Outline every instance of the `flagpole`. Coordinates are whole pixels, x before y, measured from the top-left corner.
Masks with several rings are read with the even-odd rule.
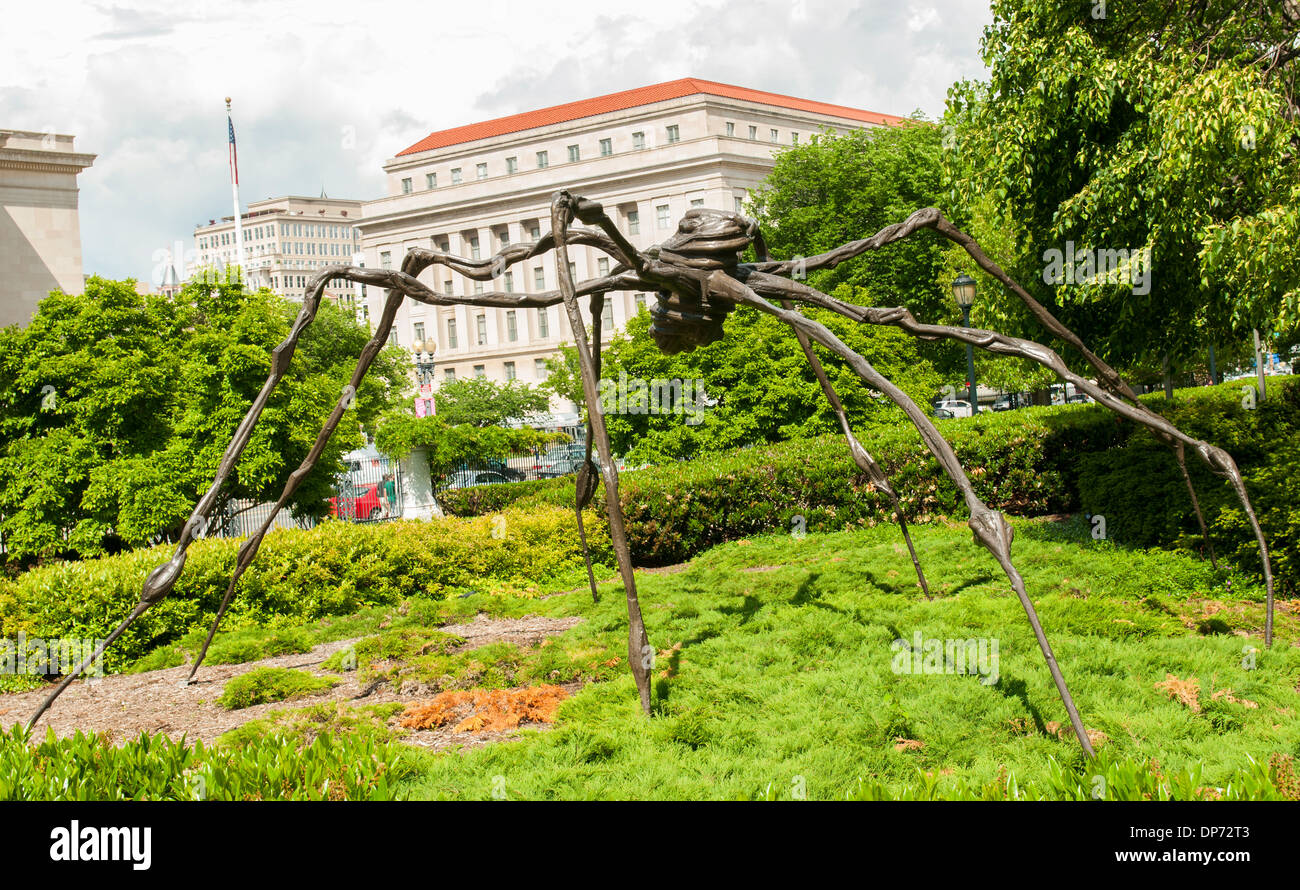
[[[238,185],[237,155],[235,137],[231,115],[231,97],[225,97],[228,119],[229,148],[236,243],[236,263],[240,272],[241,282],[244,278],[244,249],[242,219]]]

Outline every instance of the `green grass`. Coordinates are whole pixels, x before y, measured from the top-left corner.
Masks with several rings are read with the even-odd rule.
[[[642,607],[655,649],[653,717],[642,716],[627,668],[626,613],[617,583],[606,580],[597,605],[583,585],[547,600],[490,591],[441,601],[417,597],[296,628],[241,629],[218,638],[224,651],[242,656],[332,639],[363,638],[331,667],[446,689],[582,681],[589,684],[561,707],[556,726],[505,742],[435,754],[401,745],[396,706],[317,705],[273,712],[229,732],[202,758],[222,796],[373,796],[424,799],[545,798],[791,799],[1026,799],[1300,798],[1293,759],[1300,755],[1300,622],[1288,602],[1279,603],[1273,649],[1262,646],[1263,590],[1247,578],[1176,553],[1126,549],[1090,539],[1085,521],[1017,520],[1013,553],[1088,728],[1105,734],[1096,762],[1085,762],[1022,610],[995,561],[975,544],[965,525],[927,524],[912,530],[935,599],[924,599],[895,525],[822,535],[758,537],[713,548],[676,573],[638,572]],[[0,783],[0,797],[114,796],[107,756],[83,762],[94,741],[48,742],[38,750],[0,739],[0,760],[42,759],[50,780]],[[924,639],[998,641],[997,682],[984,684],[976,674],[895,672],[895,639],[912,640],[918,631]],[[582,623],[534,648],[501,643],[459,652],[459,638],[438,628],[479,614],[580,616]],[[269,758],[279,765],[273,777],[222,778],[231,754],[250,764]],[[147,798],[188,794],[149,765],[136,784]],[[1199,682],[1198,712],[1155,687],[1171,676]],[[137,742],[122,749],[131,763],[194,755]],[[353,749],[365,753],[353,777],[347,758]],[[252,685],[245,699],[269,700]],[[275,694],[294,692],[278,681]]]
[[[1274,649],[1262,648],[1262,592],[1242,578],[1178,554],[1124,550],[1086,538],[1086,526],[1018,521],[1014,555],[1087,726],[1106,735],[1099,763],[1087,768],[1075,739],[1049,731],[1067,719],[1021,608],[993,559],[975,544],[965,526],[927,526],[913,532],[936,599],[921,597],[902,541],[893,525],[802,539],[776,535],[717,547],[677,574],[639,575],[641,599],[651,640],[662,654],[655,668],[654,718],[643,718],[624,660],[611,682],[592,684],[564,705],[552,731],[526,733],[519,741],[428,757],[399,790],[416,798],[484,798],[504,779],[508,796],[520,798],[716,798],[789,797],[799,788],[808,798],[950,796],[1088,796],[1093,773],[1111,776],[1112,796],[1187,796],[1203,788],[1225,796],[1278,794],[1268,779],[1271,756],[1300,754],[1300,653],[1295,613],[1279,610]],[[925,639],[995,638],[999,648],[998,682],[985,686],[976,675],[894,673],[892,642],[920,631]],[[597,606],[582,591],[532,604],[544,615],[581,614],[587,620],[558,639],[556,651],[626,652],[624,605],[613,584]],[[1169,674],[1200,679],[1200,714],[1153,687]],[[1205,634],[1196,629],[1208,600],[1227,632]],[[1254,708],[1210,696],[1224,688]],[[921,743],[914,750],[895,750],[899,738]]]

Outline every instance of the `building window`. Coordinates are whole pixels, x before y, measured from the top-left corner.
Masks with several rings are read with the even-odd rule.
[[[387,270],[391,270],[392,266],[391,257],[391,252],[385,251],[380,253],[380,264],[382,269]]]
[[[547,371],[546,360],[541,358],[536,358],[534,364],[534,370],[536,379],[540,381],[547,379]]]
[[[538,290],[545,290],[545,276],[543,267],[534,267],[534,287]]]
[[[600,257],[597,261],[597,274],[602,277],[609,275],[609,259],[605,257]]]
[[[580,160],[580,150],[578,145],[569,145],[567,149],[569,162],[576,162]]]
[[[487,163],[478,163],[476,166],[476,177],[479,181],[487,178]]]
[[[425,338],[425,326],[423,322],[418,322],[413,324],[413,340],[417,342],[423,341]]]
[[[469,240],[471,251],[471,258],[474,260],[480,260],[480,244],[477,236],[472,236]]]
[[[476,317],[477,344],[482,346],[487,344],[487,337],[486,316],[481,314]]]
[[[601,139],[599,143],[601,156],[609,156],[613,154],[612,147],[612,140],[608,138]]]
[[[476,295],[480,295],[484,293],[484,284],[480,281],[475,281],[473,288],[473,293]]]
[[[461,168],[451,168],[451,184],[460,184],[462,180]]]
[[[751,140],[757,140],[757,126],[751,124],[748,128],[748,138]]]
[[[408,177],[401,180],[402,192],[404,194],[410,194],[412,191],[412,179]]]
[[[632,210],[627,213],[628,234],[639,234],[639,211],[635,210]]]
[[[516,311],[510,309],[506,314],[507,341],[512,342],[517,341],[518,337]]]
[[[726,135],[729,137],[734,137],[735,133],[735,126],[734,122],[726,122]]]
[[[644,310],[646,307],[646,294],[642,293],[637,293],[634,298],[639,310]]]
[[[500,245],[502,248],[507,247],[511,244],[508,230],[502,230],[499,234]]]
[[[608,298],[603,302],[602,319],[602,329],[607,332],[612,332],[614,325],[613,304]]]
[[[453,295],[453,280],[447,280],[444,284],[444,295]]]
[[[645,140],[645,136],[644,132],[635,132],[632,134],[633,144],[633,150],[642,150],[646,148]]]
[[[510,174],[517,172],[517,157],[508,157],[506,160],[506,165],[507,173]]]
[[[538,225],[535,224],[530,227],[530,238],[535,241],[540,239],[540,229]]]
[[[444,382],[453,383],[456,379],[455,369],[450,367],[444,370]]]
[[[577,278],[576,271],[576,262],[568,262],[568,271],[570,280],[576,282]]]
[[[503,275],[505,292],[509,293],[513,293],[513,273],[507,270]]]
[[[703,207],[705,203],[704,198],[698,198],[690,200],[690,207]]]
[[[671,144],[678,142],[680,138],[678,125],[670,125],[666,127],[667,142]]]
[[[506,361],[504,365],[506,380],[509,381],[516,379],[516,369],[515,362],[511,361]]]
[[[656,207],[657,227],[662,230],[670,228],[670,221],[669,214],[670,210],[669,205],[659,205]]]
[[[734,209],[737,214],[742,213],[742,209],[743,199],[739,196],[734,197]]]
[[[537,329],[539,338],[547,338],[549,335],[548,309],[544,307],[538,309],[538,324]]]
[[[779,131],[776,129],[770,129],[770,141],[773,143],[779,143]]]
[[[473,366],[474,376],[480,379],[486,379],[485,366],[481,364]]]
[[[544,168],[548,167],[548,151],[540,151],[536,153],[537,168]]]
[[[389,337],[389,345],[394,346],[399,345],[397,331],[391,329]]]
[[[447,345],[449,349],[454,349],[458,348],[457,330],[457,321],[453,318],[447,320]]]

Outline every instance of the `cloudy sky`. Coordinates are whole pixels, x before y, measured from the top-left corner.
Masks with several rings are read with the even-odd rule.
[[[233,96],[243,202],[294,193],[366,199],[382,195],[382,162],[430,131],[686,76],[691,76],[896,114],[941,114],[948,86],[955,80],[985,75],[977,54],[981,32],[991,18],[986,0],[604,0],[598,4],[496,2],[446,5],[417,0],[253,0],[134,1],[126,4],[42,0],[6,8],[6,32],[25,36],[0,56],[0,127],[74,134],[78,150],[99,156],[79,178],[84,268],[88,274],[149,279],[157,251],[180,238],[191,248],[194,225],[231,212],[223,96]]]

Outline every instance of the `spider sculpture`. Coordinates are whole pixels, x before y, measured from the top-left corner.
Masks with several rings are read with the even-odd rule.
[[[335,266],[322,269],[308,286],[301,310],[286,340],[273,350],[271,373],[226,450],[214,480],[183,528],[172,558],[147,576],[139,604],[101,646],[51,693],[28,723],[31,727],[61,692],[113,643],[132,622],[171,591],[185,565],[187,548],[206,528],[222,484],[234,468],[274,387],[287,371],[301,333],[313,321],[327,280],[341,278],[387,288],[383,311],[350,379],[308,455],[289,478],[274,511],[239,548],[236,565],[215,621],[189,676],[192,681],[245,569],[250,565],[275,515],[312,470],[378,352],[386,344],[398,308],[406,296],[427,304],[517,308],[563,305],[575,338],[586,405],[599,405],[601,321],[605,294],[616,291],[656,291],[651,334],[665,354],[688,350],[723,338],[723,321],[736,305],[747,305],[789,324],[839,421],[856,465],[891,502],[924,593],[930,594],[895,491],[884,471],[851,432],[843,406],[811,346],[814,342],[842,358],[864,382],[900,406],[965,499],[974,536],[1000,564],[1025,611],[1077,737],[1088,757],[1094,754],[1087,733],[1010,552],[1013,530],[1003,516],[978,499],[951,446],[913,400],[824,326],[801,313],[793,304],[821,307],[862,323],[895,326],[922,340],[953,339],[996,353],[1035,360],[1119,415],[1143,425],[1173,449],[1203,529],[1204,523],[1184,459],[1188,446],[1217,473],[1229,479],[1253,527],[1261,556],[1268,594],[1265,642],[1272,642],[1273,582],[1266,544],[1236,464],[1224,450],[1188,436],[1143,405],[1118,374],[982,252],[975,241],[930,207],[871,236],[797,262],[770,260],[756,222],[738,214],[692,208],[669,240],[644,252],[635,250],[597,203],[560,190],[551,201],[552,231],[533,243],[514,244],[488,260],[467,260],[435,250],[412,249],[398,271]],[[799,271],[830,268],[862,253],[905,238],[922,229],[932,229],[963,247],[979,266],[1011,290],[1050,333],[1076,349],[1096,372],[1095,382],[1071,371],[1055,351],[1040,344],[986,330],[919,323],[906,308],[865,307],[836,300],[792,278]],[[629,620],[628,657],[644,712],[650,712],[650,668],[653,654],[640,610],[607,429],[601,412],[588,410],[586,459],[577,476],[577,523],[586,553],[581,513],[603,480],[611,536],[627,601]],[[490,293],[459,298],[437,293],[416,279],[426,267],[438,263],[479,282],[496,278],[506,267],[555,249],[560,290],[540,294]],[[618,266],[607,276],[575,284],[569,271],[569,244],[592,246],[613,257]],[[589,342],[578,301],[589,296],[592,336]],[[742,263],[741,254],[753,245],[759,261]],[[593,598],[597,590],[588,557],[587,568]]]

